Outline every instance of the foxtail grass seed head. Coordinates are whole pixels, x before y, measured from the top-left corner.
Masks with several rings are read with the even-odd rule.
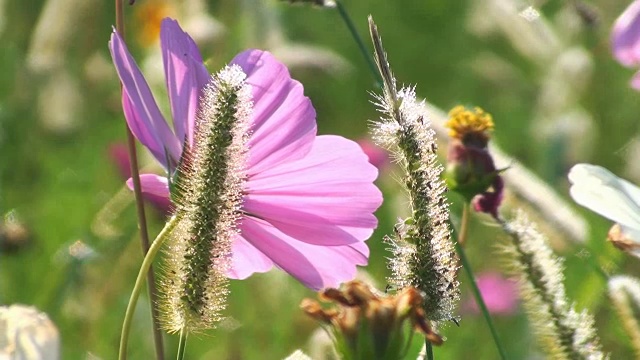
[[[449,113],[449,119],[445,125],[449,130],[450,138],[447,155],[447,166],[445,176],[447,185],[450,189],[459,193],[471,202],[476,211],[487,213],[498,218],[498,208],[502,201],[503,196],[504,184],[495,166],[494,161],[487,147],[490,138],[490,134],[494,127],[492,116],[479,107],[469,110],[462,106],[456,106]]]
[[[395,236],[387,238],[387,242],[392,245],[390,265],[392,276],[388,279],[392,285],[400,289],[414,287],[423,293],[424,299],[423,307],[429,319],[435,322],[454,319],[453,312],[459,300],[459,284],[457,280],[458,261],[450,235],[448,204],[444,195],[447,189],[440,177],[443,170],[437,159],[435,133],[426,117],[423,104],[417,101],[413,87],[396,90],[396,80],[391,71],[376,27],[371,17],[369,17],[370,30],[374,45],[376,61],[383,79],[383,96],[374,95],[378,110],[382,113],[381,120],[373,124],[373,133],[376,143],[394,153],[404,171],[403,183],[407,190],[410,200],[412,216],[396,226]]]
[[[562,260],[555,256],[550,248],[544,235],[540,233],[533,223],[528,220],[524,212],[520,211],[516,215],[514,220],[504,225],[504,230],[511,236],[513,241],[506,247],[510,269],[519,280],[519,286],[524,305],[538,339],[544,350],[550,358],[559,359],[602,359],[606,358],[601,349],[600,342],[594,328],[594,321],[591,315],[585,311],[577,312],[567,299],[563,281],[563,271]]]
[[[622,275],[610,277],[608,284],[608,291],[614,307],[619,316],[625,331],[630,338],[636,357],[640,359],[640,325],[637,320],[637,312],[640,308],[640,281],[630,276]]]
[[[225,307],[228,283],[226,272],[230,265],[231,242],[238,232],[238,224],[242,202],[242,187],[245,180],[245,165],[249,123],[252,107],[250,87],[245,84],[245,75],[238,66],[230,66],[213,76],[203,91],[204,95],[196,125],[198,129],[193,148],[178,170],[176,208],[175,215],[181,219],[176,229],[171,235],[167,252],[167,267],[161,290],[165,295],[162,309],[162,325],[169,333],[184,330],[191,332],[204,330],[212,327],[221,317],[221,312]]]
[[[376,295],[370,287],[360,281],[353,281],[343,285],[342,290],[331,288],[323,290],[319,295],[321,301],[334,303],[335,307],[327,309],[322,307],[317,301],[310,299],[303,299],[301,307],[308,315],[329,327],[329,331],[333,336],[337,351],[342,359],[383,359],[400,359],[405,358],[408,342],[412,338],[406,336],[405,324],[409,324],[424,335],[426,340],[436,345],[440,345],[443,341],[442,337],[432,330],[421,306],[423,300],[419,291],[414,288],[408,287],[393,296],[386,296]]]

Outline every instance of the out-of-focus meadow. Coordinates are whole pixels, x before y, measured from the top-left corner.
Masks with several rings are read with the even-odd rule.
[[[119,84],[106,46],[114,23],[114,2],[91,0],[0,0],[0,205],[2,224],[0,263],[0,304],[29,303],[48,313],[60,330],[63,359],[112,359],[116,356],[124,312],[141,260],[133,195],[123,186],[126,174],[125,125],[121,107]],[[372,0],[343,2],[370,49],[366,17],[374,16],[399,83],[417,85],[417,95],[445,111],[458,104],[481,107],[495,116],[494,142],[550,185],[588,224],[584,239],[572,239],[554,226],[543,226],[557,253],[565,257],[567,292],[580,309],[587,308],[594,314],[603,345],[613,359],[632,358],[631,346],[606,296],[606,285],[593,268],[594,261],[610,274],[633,274],[640,270],[637,260],[620,253],[604,241],[610,223],[569,201],[566,172],[576,162],[598,163],[635,182],[640,182],[640,94],[628,86],[633,70],[624,68],[612,59],[609,42],[610,27],[628,1],[526,1],[506,0],[468,1]],[[162,64],[157,41],[158,21],[165,16],[177,18],[198,43],[210,70],[217,70],[241,50],[252,47],[268,49],[289,66],[294,78],[302,82],[316,109],[319,131],[367,141],[367,123],[378,116],[369,93],[377,90],[372,73],[337,11],[264,0],[182,1],[140,0],[126,8],[126,39],[159,99],[164,98]],[[315,295],[284,273],[277,270],[232,283],[226,322],[213,331],[189,338],[186,359],[281,359],[300,347],[313,356],[321,346],[322,330],[298,308],[302,298]],[[494,359],[498,356],[485,323],[472,307],[467,278],[461,273],[462,300],[459,311],[460,321],[441,330],[448,340],[434,351],[437,359]],[[378,182],[386,198],[378,213],[379,227],[368,243],[371,249],[370,263],[361,274],[385,289],[387,246],[381,241],[400,216],[406,216],[407,202],[396,179],[399,175],[393,164],[382,166]],[[500,245],[505,239],[482,215],[474,215],[467,247],[476,274],[502,271]],[[540,353],[520,307],[493,317],[511,359],[526,359]],[[149,359],[153,353],[148,304],[145,294],[137,309],[130,349],[131,359]],[[536,221],[545,224],[569,222],[551,213],[537,214],[528,201],[509,192],[503,212],[515,207],[527,207]],[[163,227],[162,213],[148,206],[149,230],[152,237]],[[166,336],[168,354],[175,354],[178,336]],[[154,167],[152,159],[140,148],[141,167]],[[411,354],[416,355],[422,343],[418,335]],[[447,140],[440,136],[442,150]]]

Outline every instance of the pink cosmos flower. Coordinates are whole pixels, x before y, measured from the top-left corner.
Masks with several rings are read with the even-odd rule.
[[[611,37],[612,48],[614,56],[622,65],[636,68],[640,67],[640,0],[636,0],[629,5],[625,10],[617,19],[614,24]],[[635,90],[640,90],[640,72],[637,72],[631,80],[631,85]]]
[[[498,272],[489,271],[480,274],[476,280],[483,299],[490,313],[497,315],[510,315],[516,312],[518,304],[518,296],[517,285],[514,280],[505,278]],[[464,304],[463,308],[472,313],[479,313],[478,307],[474,299],[472,298]]]
[[[370,140],[367,138],[363,138],[359,140],[358,139],[358,143],[368,158],[370,163],[378,168],[379,171],[381,171],[388,167],[390,163],[389,153],[384,149],[376,145]]]
[[[232,267],[228,274],[231,278],[242,279],[256,272],[266,272],[276,265],[312,289],[337,286],[341,282],[354,278],[357,265],[366,265],[370,251],[364,241],[369,238],[377,224],[374,212],[382,202],[381,193],[373,183],[378,174],[357,143],[338,136],[316,136],[315,111],[309,99],[304,96],[302,85],[291,78],[286,67],[266,51],[248,50],[237,55],[231,62],[242,68],[252,89],[254,103],[248,154],[240,230],[232,245]],[[170,174],[175,170],[184,148],[193,146],[196,119],[201,91],[210,78],[195,42],[183,31],[175,20],[163,19],[160,38],[173,125],[172,131],[160,111],[142,74],[120,36],[114,31],[109,45],[114,63],[123,86],[122,104],[126,120],[132,132]],[[141,174],[143,192],[169,198],[168,176]]]

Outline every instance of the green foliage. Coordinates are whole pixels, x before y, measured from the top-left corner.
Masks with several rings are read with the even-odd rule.
[[[0,216],[13,211],[31,232],[31,244],[17,252],[0,254],[0,304],[33,304],[49,314],[62,333],[63,359],[86,359],[88,352],[106,360],[115,357],[125,307],[142,257],[136,233],[135,213],[130,200],[111,213],[108,224],[115,233],[96,232],[96,216],[123,186],[124,179],[109,158],[109,146],[125,139],[118,84],[108,56],[107,43],[113,21],[113,3],[96,3],[90,14],[77,23],[59,69],[52,75],[31,70],[26,60],[32,36],[45,1],[2,1],[4,29],[0,34],[0,146]],[[404,1],[374,0],[344,2],[360,33],[367,38],[367,15],[372,13],[384,35],[385,44],[397,78],[418,86],[418,95],[445,109],[462,102],[481,106],[495,118],[495,141],[566,195],[565,173],[572,161],[591,161],[622,174],[625,156],[639,128],[640,95],[627,86],[633,70],[623,68],[613,60],[607,47],[610,23],[629,2],[597,0],[589,2],[602,10],[600,27],[583,29],[571,42],[586,48],[594,60],[592,79],[576,102],[594,117],[592,152],[570,155],[568,142],[550,153],[551,143],[535,136],[534,115],[538,106],[537,94],[543,80],[541,70],[515,51],[500,33],[480,37],[469,30],[468,21],[473,11],[472,1]],[[299,347],[306,350],[308,340],[316,325],[297,309],[301,299],[312,294],[295,281],[276,271],[231,283],[227,321],[218,331],[190,337],[185,359],[281,359]],[[345,58],[354,68],[340,76],[306,67],[292,69],[293,76],[302,82],[318,113],[319,133],[332,133],[354,138],[366,136],[367,120],[378,117],[368,92],[375,91],[375,80],[337,13],[329,8],[322,11],[274,2],[284,34],[293,41],[326,48]],[[584,257],[575,256],[582,247],[551,237],[558,253],[566,257],[567,295],[594,313],[604,349],[615,359],[633,358],[631,349],[601,294],[605,288]],[[249,34],[246,2],[222,0],[211,2],[209,12],[227,27],[225,35],[201,49],[210,69],[218,69],[247,46],[268,47]],[[434,349],[436,359],[497,359],[497,355],[491,341],[480,316],[463,312],[460,326],[446,326],[441,332],[448,339],[443,346]],[[393,232],[393,225],[407,204],[391,171],[385,170],[378,181],[385,193],[385,203],[378,213],[381,224],[368,243],[372,250],[368,270],[384,289],[387,251],[381,237]],[[46,121],[44,114],[55,110],[41,100],[45,84],[60,71],[67,71],[77,84],[82,106],[66,115],[71,125],[62,131]],[[480,217],[472,223],[467,249],[476,271],[499,268],[495,244],[501,236]],[[526,318],[520,313],[495,319],[511,359],[525,358],[539,351],[530,336]],[[637,271],[639,265],[611,250],[604,241],[609,223],[582,210],[592,227],[591,255],[602,266],[615,272]],[[153,352],[148,306],[145,298],[139,301],[131,341],[130,359],[148,359]],[[79,240],[94,249],[95,257],[67,257],[69,245]],[[479,63],[489,55],[506,61],[511,72],[498,71],[499,77],[491,76],[492,67]],[[162,225],[163,217],[149,208],[150,234],[156,235]],[[139,0],[128,12],[129,39],[140,29],[131,13],[146,1]],[[549,9],[542,7],[543,15],[557,15],[566,2],[552,1]],[[415,337],[407,358],[415,358],[423,342]],[[151,51],[131,42],[137,59]],[[176,353],[178,338],[168,337],[168,353]],[[471,297],[463,293],[463,303]]]

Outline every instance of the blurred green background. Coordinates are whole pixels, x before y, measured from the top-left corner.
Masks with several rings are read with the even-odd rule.
[[[0,304],[29,303],[48,313],[61,332],[63,359],[115,359],[123,315],[141,258],[134,206],[116,159],[125,140],[125,125],[119,101],[119,87],[106,46],[114,23],[114,2],[91,0],[0,0],[0,213],[3,223],[2,252],[0,256]],[[598,163],[635,182],[640,182],[639,94],[627,85],[633,72],[613,61],[608,43],[611,25],[628,1],[529,1],[372,0],[343,2],[369,47],[366,17],[373,14],[399,83],[417,86],[417,94],[446,111],[457,104],[480,106],[495,116],[495,142],[568,198],[566,172],[576,161]],[[129,46],[166,109],[160,60],[155,35],[158,20],[164,16],[176,17],[196,39],[213,72],[242,50],[252,46],[267,49],[291,66],[292,75],[303,83],[318,112],[319,133],[339,134],[356,140],[367,138],[368,121],[378,117],[369,93],[377,90],[373,76],[337,11],[268,1],[140,0],[126,9]],[[312,335],[318,326],[297,308],[301,300],[315,294],[277,270],[232,283],[228,318],[218,330],[190,338],[186,359],[280,359],[299,348],[313,353]],[[568,296],[594,313],[604,346],[614,360],[633,357],[629,342],[607,300],[605,283],[593,273],[593,258],[610,273],[638,273],[638,262],[620,254],[604,241],[609,223],[586,210],[576,208],[591,224],[590,237],[584,245],[569,241],[549,230],[556,251],[565,257]],[[366,271],[382,290],[385,286],[387,247],[382,241],[399,216],[406,215],[406,203],[397,180],[399,173],[392,165],[383,168],[378,183],[385,193],[385,203],[378,213],[380,226],[368,243],[373,251]],[[437,359],[494,359],[498,356],[485,323],[477,314],[462,310],[460,326],[450,325],[442,330],[448,341],[434,352]],[[483,216],[475,216],[467,248],[476,272],[501,269],[499,242],[504,239]],[[512,315],[494,317],[512,359],[533,358],[539,351],[523,314],[519,311]],[[153,353],[148,305],[145,295],[139,303],[130,348],[130,359],[149,359]],[[149,206],[150,234],[154,237],[162,227],[162,215]],[[167,352],[172,357],[177,347],[177,336],[166,336]],[[541,16],[527,20],[523,13],[531,5]],[[462,273],[463,303],[469,301],[467,280]],[[150,158],[141,151],[142,166],[152,165]],[[526,206],[511,198],[507,208]],[[418,338],[410,354],[416,354],[421,344]],[[579,256],[586,247],[592,256]]]

